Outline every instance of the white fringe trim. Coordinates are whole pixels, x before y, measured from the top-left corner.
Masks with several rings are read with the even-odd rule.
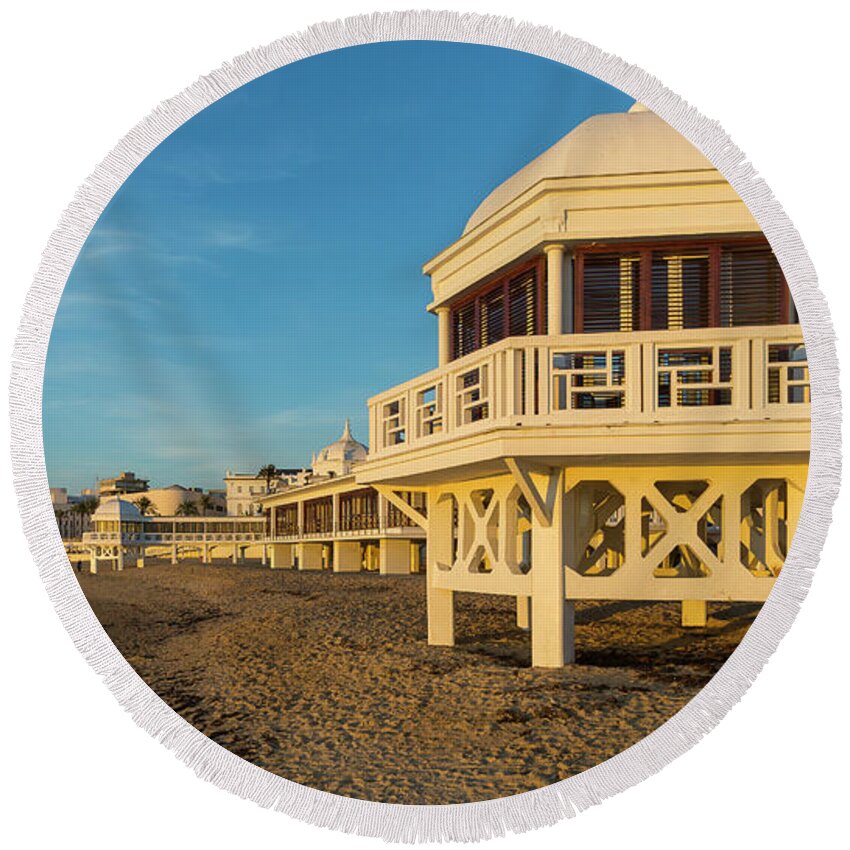
[[[360,16],[319,25],[241,55],[162,104],[126,135],[79,189],[48,244],[26,301],[14,350],[10,394],[13,469],[24,530],[52,602],[77,647],[138,724],[168,747],[201,777],[233,793],[312,824],[402,842],[457,840],[470,841],[541,827],[571,816],[650,776],[699,741],[743,695],[793,621],[808,589],[828,528],[840,478],[840,395],[833,327],[811,263],[799,235],[763,180],[718,124],[706,118],[644,71],[581,41],[546,28],[497,17],[449,12],[414,11]],[[335,49],[368,43],[407,39],[467,42],[521,50],[575,67],[621,89],[647,105],[703,151],[744,200],[768,238],[783,268],[801,319],[810,365],[812,402],[812,439],[808,484],[798,528],[784,568],[766,604],[736,650],[708,684],[668,722],[634,746],[590,770],[541,789],[491,801],[441,806],[405,806],[361,801],[312,789],[273,775],[226,750],[187,723],[149,688],[113,646],[83,595],[62,546],[50,501],[41,434],[42,381],[51,326],[72,264],[106,204],[140,162],[181,124],[221,97],[265,73],[301,59]]]

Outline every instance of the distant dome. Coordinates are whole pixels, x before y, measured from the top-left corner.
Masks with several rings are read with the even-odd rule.
[[[354,439],[351,433],[350,422],[346,419],[342,434],[339,439],[319,451],[316,455],[313,462],[313,471],[320,475],[327,474],[340,475],[349,474],[351,466],[366,460],[368,452],[366,446]]]
[[[494,189],[477,208],[466,224],[464,234],[469,232],[542,180],[553,178],[568,178],[685,171],[714,170],[714,166],[681,134],[642,104],[636,103],[628,113],[613,113],[596,115],[586,120]]]
[[[139,510],[133,502],[126,501],[118,497],[114,497],[108,499],[102,500],[92,516],[93,521],[106,521],[111,520],[115,521],[138,522],[142,521],[143,517]]]

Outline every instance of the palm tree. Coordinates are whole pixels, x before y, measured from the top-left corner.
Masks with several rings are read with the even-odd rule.
[[[90,515],[95,512],[99,504],[99,499],[95,498],[86,498],[74,504],[72,511],[82,515]]]
[[[135,503],[142,516],[154,516],[158,513],[154,504],[147,496],[141,496]]]
[[[214,498],[208,493],[203,493],[198,501],[203,516],[207,516],[207,511],[212,509],[214,506]]]
[[[198,516],[199,514],[198,508],[194,501],[186,499],[179,505],[175,511],[175,516]]]
[[[272,464],[267,464],[260,469],[257,476],[266,480],[266,493],[270,492],[271,488],[271,484],[278,476],[278,469]]]

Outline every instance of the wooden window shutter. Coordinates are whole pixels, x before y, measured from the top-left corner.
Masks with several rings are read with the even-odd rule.
[[[788,321],[788,303],[787,285],[778,263],[769,246],[724,246],[720,254],[720,325],[726,327],[781,324]]]

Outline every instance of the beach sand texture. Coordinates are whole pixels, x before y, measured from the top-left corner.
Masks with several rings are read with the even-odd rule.
[[[679,605],[663,603],[595,602],[577,603],[576,664],[557,670],[530,669],[530,637],[515,626],[514,598],[457,594],[456,648],[426,645],[425,577],[274,571],[254,565],[230,566],[183,561],[178,565],[150,564],[143,570],[78,574],[83,591],[115,645],[156,693],[201,732],[245,759],[283,777],[337,794],[391,803],[442,804],[483,800],[532,790],[583,771],[627,748],[663,723],[701,689],[735,647],[758,612],[758,605],[731,603],[710,604],[708,629],[684,630],[679,626]]]

